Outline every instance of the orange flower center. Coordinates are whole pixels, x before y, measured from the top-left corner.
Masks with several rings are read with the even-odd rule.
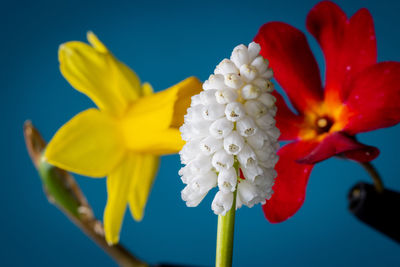
[[[300,139],[305,140],[309,140],[313,139],[319,141],[323,139],[327,134],[338,131],[342,130],[346,124],[346,120],[344,115],[344,105],[340,104],[334,105],[331,103],[328,104],[323,102],[313,106],[313,108],[305,112],[304,117],[302,128],[299,135]]]

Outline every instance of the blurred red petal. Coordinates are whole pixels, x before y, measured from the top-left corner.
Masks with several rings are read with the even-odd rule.
[[[316,144],[313,142],[298,141],[284,146],[277,152],[280,158],[275,168],[278,173],[275,184],[273,187],[274,192],[270,200],[269,199],[263,207],[264,214],[270,223],[278,223],[286,220],[297,212],[304,202],[307,182],[312,169],[314,165],[303,164],[297,163],[296,160],[308,154],[310,150],[312,150]]]
[[[348,93],[343,86],[344,83],[356,74],[375,63],[377,55],[376,48],[376,43],[373,20],[368,10],[364,9],[360,9],[349,21],[345,13],[335,4],[326,0],[316,5],[309,13],[307,17],[307,27],[309,31],[316,39],[320,45],[324,53],[326,64],[326,74],[325,93],[327,101],[339,101],[345,99]]]
[[[272,94],[276,97],[277,101],[276,102],[277,109],[276,120],[276,127],[280,130],[281,134],[278,140],[293,140],[298,139],[298,136],[301,129],[301,125],[303,122],[303,117],[296,115],[289,109],[284,100],[282,96],[275,90]]]
[[[294,107],[301,113],[311,108],[322,100],[323,94],[320,77],[319,69],[315,59],[310,49],[304,34],[297,29],[287,24],[279,22],[272,22],[263,25],[260,29],[254,40],[261,46],[261,55],[268,59],[273,70],[275,78],[285,91]]]
[[[374,147],[365,145],[356,141],[353,137],[348,136],[341,132],[334,132],[326,137],[306,156],[297,160],[297,162],[305,164],[314,164],[336,155],[342,156],[361,162],[365,162],[370,161],[376,158],[379,154],[379,150]]]
[[[370,131],[376,129],[392,126],[400,122],[400,62],[381,62],[367,69],[355,77],[348,85],[348,89],[351,93],[345,102],[347,106],[347,114],[344,114],[347,124],[344,130],[352,135],[361,132]]]

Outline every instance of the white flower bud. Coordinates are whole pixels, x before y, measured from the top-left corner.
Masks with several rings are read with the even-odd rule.
[[[261,56],[257,56],[251,63],[251,65],[255,67],[260,74],[265,73],[265,72],[268,68],[268,60],[265,59]]]
[[[252,84],[253,84],[261,89],[261,91],[268,91],[266,90],[270,87],[269,86],[270,81],[266,79],[262,78],[258,78],[253,81],[252,80]]]
[[[254,135],[257,131],[257,127],[252,118],[248,116],[246,116],[244,117],[236,123],[237,130],[238,130],[241,136],[249,137],[250,136]]]
[[[184,124],[179,129],[180,133],[181,131],[181,136],[183,140],[188,142],[189,141],[193,138],[193,130],[191,126],[192,125]]]
[[[273,168],[278,161],[280,157],[275,154],[270,154],[267,160],[263,161],[259,161],[260,166],[264,167],[265,168]]]
[[[273,70],[269,68],[265,71],[265,72],[261,74],[261,77],[269,80],[273,78]]]
[[[276,100],[276,98],[272,95],[268,93],[263,93],[259,96],[258,100],[268,108],[270,108],[274,107]]]
[[[218,175],[218,184],[219,190],[226,193],[229,192],[234,192],[236,188],[237,180],[238,179],[237,174],[235,170],[235,168],[230,168],[226,170],[221,170]]]
[[[234,89],[238,89],[242,86],[243,82],[240,77],[236,74],[226,74],[225,76],[224,74],[224,79],[225,85],[229,87]]]
[[[186,165],[180,169],[178,173],[181,177],[182,182],[186,184],[190,183],[190,182],[194,176],[192,172],[191,173],[190,165]]]
[[[263,173],[263,169],[256,164],[252,164],[254,165],[249,166],[246,168],[242,169],[243,174],[246,179],[252,182],[254,181],[256,177],[262,175]]]
[[[215,74],[220,74],[225,75],[230,73],[239,74],[239,70],[238,69],[232,61],[228,59],[223,59],[217,66],[214,71]]]
[[[252,207],[257,203],[257,198],[259,198],[259,191],[257,187],[249,181],[247,180],[243,180],[239,183],[238,188],[238,197],[243,204],[251,208]]]
[[[223,146],[223,141],[222,143],[221,139],[217,139],[211,136],[209,136],[205,138],[200,142],[200,148],[202,152],[206,155],[212,155],[215,151],[220,150]]]
[[[202,115],[204,119],[213,121],[224,116],[225,109],[225,105],[219,104],[210,104],[212,105],[204,106],[203,105],[202,111]]]
[[[201,104],[195,106],[193,106],[188,109],[188,113],[185,116],[185,118],[187,121],[194,122],[202,120],[202,111],[205,106]]]
[[[245,144],[243,138],[239,135],[237,131],[232,131],[229,135],[225,137],[223,142],[225,151],[229,154],[237,155],[240,152],[244,145]]]
[[[220,89],[225,87],[224,80],[224,76],[219,74],[215,74],[217,75],[210,75],[208,80],[206,80],[203,84],[203,89],[205,90],[216,89]]]
[[[236,127],[237,125],[237,130],[239,131],[240,135],[247,137],[254,135],[257,131],[257,128],[255,123],[252,118],[248,116],[245,116],[237,122]]]
[[[260,96],[261,92],[261,89],[251,84],[246,84],[242,89],[242,97],[247,100],[254,99]]]
[[[257,158],[255,153],[248,145],[244,145],[244,146],[240,152],[237,156],[239,163],[245,168],[246,168],[253,165],[257,163]]]
[[[218,90],[214,89],[208,89],[210,90],[202,91],[200,94],[200,99],[202,104],[204,105],[208,105],[217,104],[215,97],[215,92]]]
[[[225,150],[221,149],[214,154],[212,158],[212,164],[217,171],[221,171],[225,169],[225,170],[230,168],[233,166],[234,160],[233,155],[229,155]]]
[[[273,128],[268,129],[267,133],[268,135],[271,139],[276,141],[276,139],[277,141],[280,135],[280,132],[278,128],[275,127]]]
[[[209,127],[209,133],[214,137],[218,139],[224,138],[225,137],[231,132],[234,127],[233,123],[225,118],[226,117],[223,117],[213,122]]]
[[[267,107],[257,100],[250,100],[246,102],[244,106],[245,109],[247,114],[254,118],[259,118],[267,113]]]
[[[234,122],[240,120],[245,114],[244,108],[242,104],[237,102],[233,102],[226,105],[225,114],[228,120],[229,120]]]
[[[214,199],[211,206],[215,214],[220,215],[224,215],[231,209],[233,202],[233,193],[224,193],[220,191],[219,191],[214,198]]]
[[[251,42],[248,47],[248,52],[249,60],[250,62],[254,60],[259,54],[261,50],[261,49],[260,45],[254,42]]]
[[[204,174],[201,174],[195,177],[190,184],[193,190],[199,192],[200,194],[207,193],[209,190],[217,185],[217,176],[215,172],[210,171]]]
[[[270,108],[269,111],[271,115],[275,117],[277,112],[277,106],[274,106]]]
[[[216,99],[216,101],[221,104],[226,104],[232,102],[236,100],[238,96],[238,94],[235,90],[227,89],[221,89],[223,90],[219,90],[215,93]]]
[[[257,131],[255,134],[246,138],[247,143],[255,150],[258,150],[262,148],[264,144],[265,139],[262,133],[262,131]]]
[[[210,157],[207,156],[202,154],[198,154],[187,166],[189,166],[192,173],[199,174],[201,174],[210,171],[212,168],[211,160]]]
[[[191,97],[191,106],[195,106],[201,104],[200,95],[195,95]]]
[[[240,45],[235,47],[231,55],[231,61],[233,61],[238,68],[244,64],[248,64],[249,62],[249,58],[248,51],[247,47],[243,45]]]
[[[275,123],[275,120],[272,115],[267,113],[268,114],[263,115],[263,116],[256,119],[256,124],[261,128],[265,130],[267,130],[272,127]]]
[[[196,157],[197,153],[197,148],[199,144],[197,141],[192,141],[194,142],[189,142],[184,145],[182,149],[179,153],[181,158],[181,162],[184,164],[187,164]]]
[[[208,130],[210,126],[211,128],[212,123],[211,121],[203,120],[198,120],[200,121],[195,121],[191,123],[192,129],[193,132],[196,137],[200,138],[208,135]]]
[[[189,207],[195,207],[203,200],[207,193],[200,193],[196,191],[193,190],[191,185],[187,185],[181,192],[181,197],[185,202],[186,200],[186,205]]]
[[[256,67],[249,65],[245,65],[247,64],[240,66],[240,74],[242,78],[243,78],[245,82],[250,82],[254,80],[257,76],[258,75],[258,71],[257,71]]]

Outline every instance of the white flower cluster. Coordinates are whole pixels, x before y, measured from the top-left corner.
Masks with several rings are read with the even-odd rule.
[[[216,68],[214,72],[203,85],[204,91],[192,97],[191,105],[185,116],[184,124],[180,129],[182,136],[186,143],[180,153],[182,163],[186,165],[179,171],[182,181],[187,185],[182,192],[182,198],[189,207],[197,206],[211,189],[218,186],[219,190],[212,203],[212,208],[215,213],[224,215],[231,209],[235,193],[237,192],[236,209],[244,205],[250,207],[259,203],[263,203],[271,197],[273,184],[276,174],[274,167],[278,159],[277,155],[279,131],[276,127],[274,117],[276,113],[275,98],[270,93],[275,89],[270,80],[274,74],[268,66],[268,61],[259,55],[260,47],[257,43],[251,42],[248,47],[241,45],[234,48],[230,59],[224,59]],[[243,176],[239,177],[235,169],[240,168]]]

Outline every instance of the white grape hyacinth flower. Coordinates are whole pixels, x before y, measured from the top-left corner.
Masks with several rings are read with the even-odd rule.
[[[275,98],[271,93],[274,89],[272,82],[273,72],[268,66],[268,61],[260,55],[260,47],[257,43],[251,42],[248,47],[241,45],[234,48],[230,59],[224,59],[215,69],[214,73],[203,84],[203,91],[198,95],[193,96],[191,104],[184,119],[184,123],[180,129],[182,138],[187,142],[180,152],[181,162],[186,165],[178,172],[186,186],[182,191],[182,198],[190,208],[197,206],[212,188],[218,187],[218,191],[215,196],[211,206],[215,214],[225,215],[232,207],[236,193],[236,209],[244,205],[250,207],[260,203],[264,204],[271,196],[276,173],[274,167],[278,159],[277,155],[279,131],[276,127],[274,117],[276,113]],[[243,176],[238,173],[239,168]]]

